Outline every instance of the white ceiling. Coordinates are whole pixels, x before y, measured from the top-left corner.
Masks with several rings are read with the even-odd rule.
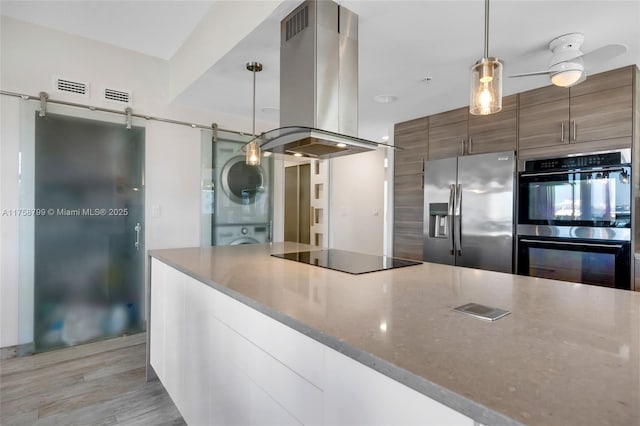
[[[0,13],[10,17],[128,49],[166,60],[170,59],[182,44],[214,2],[210,1],[155,1],[79,0],[69,1],[53,0],[43,1],[31,0],[11,1],[1,0],[0,5]]]
[[[394,123],[462,106],[468,104],[469,68],[483,53],[484,2],[480,0],[421,1],[383,0],[340,0],[340,4],[359,14],[359,136],[379,141]],[[595,64],[587,71],[594,73],[633,63],[640,64],[640,1],[549,1],[495,0],[491,3],[489,53],[504,61],[505,75],[546,69],[551,54],[547,49],[548,42],[554,37],[571,32],[585,33],[584,53],[611,43],[627,44],[628,52],[606,63]],[[170,58],[209,8],[212,2],[129,1],[84,1],[69,2],[2,1],[2,14],[138,51],[165,59]],[[244,68],[247,61],[258,61],[264,63],[264,71],[257,75],[257,120],[277,123],[279,99],[279,21],[301,1],[286,2],[276,12],[175,100],[184,105],[249,117],[252,113],[252,75]],[[547,77],[504,78],[504,93],[509,94],[549,84]],[[374,95],[391,94],[399,99],[394,103],[380,104],[373,101]],[[426,77],[432,78],[427,84],[422,79]]]

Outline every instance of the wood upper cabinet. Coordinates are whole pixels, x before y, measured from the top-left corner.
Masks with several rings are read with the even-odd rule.
[[[571,137],[570,142],[585,142],[608,139],[627,137],[631,138],[633,126],[633,103],[631,85],[573,97],[571,97],[570,113],[571,123],[570,133]]]
[[[631,66],[588,77],[586,81],[568,89],[551,86],[520,93],[519,120],[519,149],[523,150],[547,147],[559,147],[567,144],[610,140],[619,148],[621,144],[631,146],[633,105],[632,88],[633,75],[635,68]],[[559,148],[564,152],[570,152],[569,147]]]
[[[484,116],[470,115],[466,107],[430,116],[429,141],[429,160],[466,155],[512,150],[516,150],[517,140],[517,94],[503,98],[503,110],[496,114]]]
[[[423,160],[427,158],[428,146],[428,131],[429,121],[428,117],[418,119],[396,124],[394,130],[394,145],[403,149],[394,151],[394,169],[395,173],[400,175],[413,174],[422,174]]]
[[[517,95],[503,97],[502,104],[502,110],[498,113],[485,116],[479,115],[469,115],[468,130],[467,154],[475,154],[515,150],[517,145]]]
[[[468,107],[465,107],[430,116],[429,136],[428,159],[430,160],[446,158],[464,155],[468,131]]]
[[[521,93],[520,97],[519,118],[519,149],[537,148],[557,145],[569,142],[568,128],[569,124],[569,90],[555,86],[548,86]]]

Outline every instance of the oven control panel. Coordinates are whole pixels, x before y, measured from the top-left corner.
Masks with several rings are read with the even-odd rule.
[[[607,166],[621,165],[621,152],[613,152],[611,153],[604,153],[579,156],[550,159],[526,161],[525,166],[525,171],[565,170]]]

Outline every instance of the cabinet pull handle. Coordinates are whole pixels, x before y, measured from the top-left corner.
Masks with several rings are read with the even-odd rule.
[[[471,154],[472,152],[472,138],[469,138],[468,141],[467,150],[467,154]]]
[[[142,228],[140,223],[136,223],[135,227],[134,225],[135,239],[134,246],[136,249],[136,251],[139,251],[140,247],[140,232]]]
[[[465,155],[465,140],[463,137],[461,140],[461,147],[462,151],[461,155]]]
[[[563,120],[561,123],[561,137],[560,139],[561,143],[564,143],[564,127],[565,123]]]
[[[577,141],[577,125],[576,120],[572,120],[573,126],[573,141]]]

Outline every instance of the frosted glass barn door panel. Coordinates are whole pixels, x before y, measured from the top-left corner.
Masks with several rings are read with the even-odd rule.
[[[34,219],[34,337],[36,352],[135,332],[143,328],[144,254],[144,127],[127,128],[121,123],[112,123],[49,113],[43,118],[35,115],[34,186],[34,204],[37,214]]]

